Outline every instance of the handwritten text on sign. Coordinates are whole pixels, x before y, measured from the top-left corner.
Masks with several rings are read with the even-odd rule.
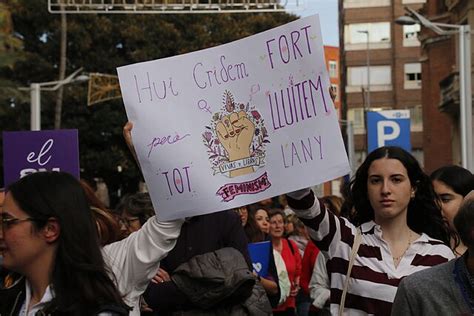
[[[134,123],[133,137],[139,160],[158,215],[163,220],[208,213],[252,203],[262,199],[330,180],[348,173],[349,167],[337,120],[337,115],[329,95],[329,82],[325,62],[318,16],[311,16],[235,42],[183,55],[121,67],[118,71],[122,93],[129,120]]]

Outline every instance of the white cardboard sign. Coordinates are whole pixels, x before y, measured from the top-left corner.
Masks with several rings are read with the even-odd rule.
[[[330,84],[325,65],[323,48],[318,15],[298,20],[262,33],[223,45],[187,54],[120,67],[118,71],[122,94],[128,117],[134,124],[132,135],[140,164],[159,218],[164,220],[209,213],[249,204],[260,200],[334,179],[349,172],[349,164],[342,139],[336,111],[329,95]]]

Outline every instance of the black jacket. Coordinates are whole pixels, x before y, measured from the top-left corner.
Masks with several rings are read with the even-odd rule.
[[[244,257],[248,267],[251,268],[251,262],[247,247],[248,243],[247,238],[243,229],[239,215],[231,210],[197,216],[187,219],[183,225],[175,247],[169,253],[160,263],[160,267],[172,275],[177,267],[194,257],[221,249],[227,247],[232,247],[239,251]],[[144,295],[145,300],[150,308],[158,312],[159,315],[166,315],[171,312],[188,308],[192,305],[182,291],[179,290],[174,282],[165,282],[157,284],[151,282],[148,287]]]
[[[233,316],[248,315],[263,316],[272,314],[272,310],[265,291],[249,269],[241,253],[233,248],[224,248],[202,255],[196,256],[178,267],[174,272],[172,279],[180,291],[184,293],[193,305],[192,309],[175,312],[174,315],[229,315]]]
[[[26,292],[25,290],[26,286],[24,277],[19,277],[13,285],[7,288],[0,288],[0,316],[17,316],[26,298]],[[124,316],[129,315],[129,311],[125,308],[120,306],[112,305],[104,305],[99,307],[99,308],[92,316],[105,312],[111,313],[114,316]],[[40,310],[34,315],[39,316],[66,316],[69,314],[67,313],[57,311],[49,313],[45,313],[44,311]]]

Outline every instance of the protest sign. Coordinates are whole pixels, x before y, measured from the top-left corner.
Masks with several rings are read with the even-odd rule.
[[[6,186],[31,173],[45,171],[60,171],[67,172],[79,179],[79,161],[78,134],[78,130],[46,130],[44,131],[27,131],[3,132],[4,185]]]
[[[267,277],[268,275],[269,260],[270,260],[271,243],[270,241],[265,241],[263,242],[253,243],[249,243],[248,246],[249,253],[252,263],[254,273],[255,272],[262,277]]]
[[[170,219],[209,213],[232,208],[333,179],[349,173],[349,164],[342,139],[336,111],[329,95],[330,82],[327,74],[318,15],[298,20],[262,33],[220,46],[182,55],[120,67],[118,73],[123,98],[129,120],[134,123],[132,135],[140,164],[159,218]]]

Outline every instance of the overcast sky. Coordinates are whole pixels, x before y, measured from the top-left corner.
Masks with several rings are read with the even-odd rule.
[[[319,14],[323,39],[323,43],[326,45],[335,46],[339,46],[339,42],[338,35],[339,37],[338,26],[338,0],[306,0],[304,1],[300,0],[300,10],[293,12],[303,17],[315,14]]]

